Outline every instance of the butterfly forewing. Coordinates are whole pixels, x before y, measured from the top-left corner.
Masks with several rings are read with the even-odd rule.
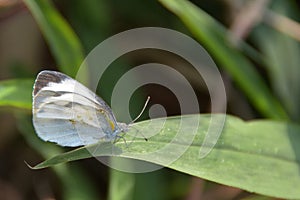
[[[106,103],[87,88],[73,79],[61,73],[52,71],[42,71],[38,76],[35,82],[33,93],[33,123],[38,136],[44,140],[54,142],[62,146],[78,146],[92,144],[97,142],[100,140],[107,140],[114,131],[117,122],[111,110]]]

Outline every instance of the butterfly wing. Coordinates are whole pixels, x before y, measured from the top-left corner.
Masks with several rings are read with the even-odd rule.
[[[34,85],[33,94],[33,123],[36,131],[39,137],[44,140],[54,142],[62,146],[78,146],[92,144],[97,142],[100,140],[106,140],[110,139],[111,134],[115,131],[117,122],[110,108],[103,100],[77,81],[61,73],[53,71],[41,71],[38,75]]]

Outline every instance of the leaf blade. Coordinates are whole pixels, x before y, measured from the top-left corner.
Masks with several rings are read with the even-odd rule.
[[[146,142],[142,139],[136,139],[131,143],[128,149],[122,140],[114,144],[107,143],[98,147],[96,145],[89,147],[82,147],[45,161],[34,167],[36,169],[47,167],[63,162],[92,157],[90,152],[94,152],[98,156],[107,156],[111,155],[111,148],[120,148],[117,156],[121,157],[141,160],[169,167],[175,170],[223,184],[232,186],[256,193],[283,198],[300,198],[300,191],[295,188],[300,188],[300,178],[299,174],[300,156],[300,148],[296,144],[300,139],[300,127],[297,125],[275,121],[261,120],[250,122],[245,122],[235,117],[227,116],[225,127],[218,142],[209,155],[202,159],[199,159],[199,152],[203,139],[203,131],[207,129],[210,121],[211,115],[201,115],[201,125],[196,135],[193,143],[179,159],[167,166],[165,161],[173,154],[159,154],[159,157],[149,156],[151,152],[164,146],[176,135],[176,131],[166,134],[170,126],[174,126],[174,124],[180,124],[181,117],[171,117],[166,121],[163,129],[156,135],[151,138]],[[142,128],[147,125],[150,121],[144,121],[136,124],[136,127]],[[160,123],[160,119],[154,119],[151,123]],[[176,148],[182,148],[182,143],[176,143]],[[200,117],[197,115],[188,115],[189,118]],[[130,141],[130,136],[125,135],[127,142]],[[291,141],[295,141],[294,145]]]
[[[32,99],[31,95],[33,84],[34,81],[30,79],[12,79],[8,80],[0,81],[0,106],[11,106],[19,108],[30,109],[31,109],[31,103]]]
[[[233,48],[226,36],[228,34],[224,27],[198,7],[188,1],[182,0],[159,0],[164,6],[180,18],[182,22],[183,22],[196,38],[197,40],[202,42],[216,60],[221,63],[220,67],[222,67],[230,74],[252,103],[264,116],[276,119],[287,119],[288,117],[285,111],[277,100],[272,94],[264,81],[260,76],[250,61],[240,53],[237,49]]]
[[[61,71],[75,78],[76,73],[82,62],[84,57],[83,52],[82,46],[79,40],[76,35],[61,15],[57,11],[51,3],[51,1],[37,0],[24,0],[25,3],[33,15],[35,19],[39,25],[50,48],[58,64]]]

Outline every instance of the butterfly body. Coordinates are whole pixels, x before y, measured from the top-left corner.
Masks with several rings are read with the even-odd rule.
[[[36,79],[33,90],[33,123],[38,136],[43,140],[57,143],[58,145],[71,147],[87,145],[96,143],[100,141],[113,141],[118,138],[120,133],[128,131],[129,128],[128,124],[117,122],[115,117],[110,107],[99,97],[83,85],[75,80],[66,75],[59,72],[46,70],[39,73]]]

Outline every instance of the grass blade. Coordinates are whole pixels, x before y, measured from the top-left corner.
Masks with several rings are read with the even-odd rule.
[[[245,122],[233,116],[227,116],[226,120],[225,127],[215,147],[208,156],[202,159],[199,158],[199,150],[203,141],[203,136],[208,128],[210,123],[211,115],[201,115],[201,124],[197,131],[193,144],[188,147],[187,151],[177,160],[169,165],[165,163],[174,152],[165,153],[158,156],[151,156],[151,152],[154,152],[168,145],[170,141],[176,137],[177,129],[173,128],[180,124],[181,117],[171,117],[167,119],[163,128],[147,142],[142,139],[136,139],[128,146],[121,140],[114,144],[110,143],[106,143],[99,146],[95,145],[87,147],[82,147],[66,153],[58,155],[33,167],[37,169],[48,167],[61,163],[92,157],[90,151],[94,151],[97,156],[110,156],[112,147],[119,148],[118,157],[137,159],[157,164],[171,168],[178,171],[219,183],[239,188],[260,194],[282,198],[295,199],[300,199],[300,178],[299,174],[300,156],[300,148],[297,144],[300,140],[300,126],[288,123],[266,120],[261,120],[249,122]],[[150,122],[149,120],[135,124],[135,128],[142,129],[144,135],[154,130],[145,128]],[[172,143],[178,148],[184,148],[184,142]],[[161,119],[156,119],[151,121],[151,125],[161,124]],[[186,115],[186,119],[198,118],[200,115]],[[132,140],[129,132],[125,137],[128,144]]]
[[[47,42],[58,64],[61,71],[73,77],[76,75],[77,70],[81,64],[84,57],[82,48],[81,44],[76,35],[61,15],[57,11],[54,7],[49,0],[24,0],[24,1],[34,17],[42,31]]]
[[[10,79],[12,80],[8,80],[0,81],[0,106],[11,106],[19,108],[31,109],[31,104],[32,98],[31,96],[33,84],[34,81],[30,79]]]
[[[243,91],[258,111],[259,110],[266,117],[277,119],[286,119],[288,118],[286,113],[275,97],[274,97],[265,83],[249,60],[245,57],[236,49],[231,45],[226,35],[228,35],[224,27],[202,10],[194,5],[190,2],[185,0],[159,0],[163,5],[180,18],[183,22],[196,38],[204,44],[211,54],[221,65],[232,77]]]

